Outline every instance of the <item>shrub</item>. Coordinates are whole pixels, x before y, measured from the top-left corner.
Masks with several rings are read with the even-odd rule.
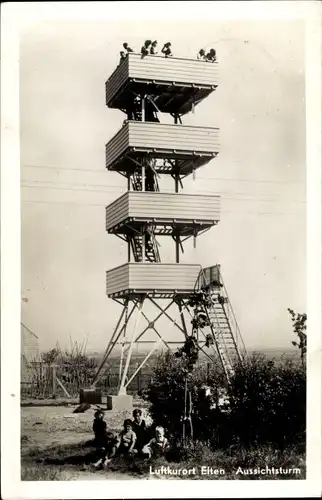
[[[213,448],[225,447],[238,444],[248,447],[254,445],[271,444],[280,449],[290,445],[305,442],[306,413],[305,405],[306,393],[306,374],[301,364],[286,360],[277,365],[274,360],[268,360],[263,356],[254,355],[244,360],[243,366],[236,366],[235,373],[228,391],[229,397],[229,411],[222,411],[218,404],[218,393],[225,383],[222,373],[214,368],[207,373],[206,367],[196,367],[188,377],[188,389],[191,393],[193,410],[192,419],[195,440],[206,442]],[[176,442],[182,435],[182,419],[184,412],[184,390],[186,373],[182,366],[182,361],[169,352],[159,356],[153,370],[152,378],[145,392],[145,396],[151,404],[150,413],[156,425],[163,425]],[[211,396],[206,394],[205,385],[211,388]]]
[[[235,440],[247,445],[255,443],[273,443],[280,448],[305,440],[306,414],[306,376],[305,371],[301,365],[292,361],[285,360],[277,366],[274,360],[267,360],[264,356],[254,355],[244,361],[243,366],[237,366],[230,390],[230,401],[231,405],[230,424]]]
[[[167,352],[158,357],[153,368],[153,373],[147,388],[144,392],[144,396],[151,403],[150,412],[155,424],[164,426],[172,437],[179,440],[182,433],[182,418],[184,414],[184,393],[186,372],[185,369],[184,360],[176,358],[172,353]],[[187,385],[188,389],[191,393],[192,405],[192,418],[194,438],[201,440],[207,440],[211,438],[216,421],[215,417],[215,409],[212,408],[216,398],[216,389],[223,385],[224,380],[221,372],[215,369],[207,370],[205,366],[196,367],[192,373],[188,375]],[[214,388],[213,397],[207,396],[204,388],[205,384]]]

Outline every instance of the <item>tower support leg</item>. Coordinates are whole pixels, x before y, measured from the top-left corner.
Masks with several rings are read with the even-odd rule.
[[[126,362],[124,368],[120,385],[119,394],[126,394],[126,390],[125,383],[126,378],[129,367],[129,363],[130,363],[133,346],[140,319],[142,309],[144,302],[144,298],[140,300],[140,305],[139,303],[138,310],[135,325],[132,336],[131,341],[128,352]]]

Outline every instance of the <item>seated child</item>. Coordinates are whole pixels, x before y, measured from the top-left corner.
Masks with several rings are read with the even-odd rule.
[[[97,447],[104,447],[105,445],[107,426],[106,422],[102,419],[104,419],[104,414],[103,410],[97,410],[94,415],[93,427],[93,431],[95,436],[94,442]]]
[[[137,451],[134,447],[136,442],[136,435],[132,428],[132,421],[128,419],[127,418],[124,422],[124,429],[120,434],[117,447],[118,449],[118,454],[133,454],[137,453]]]
[[[169,448],[169,444],[168,440],[164,435],[164,427],[158,426],[155,430],[155,438],[153,438],[142,448],[142,453],[150,458],[152,457],[154,458],[162,456]]]
[[[106,434],[105,446],[100,449],[100,457],[99,459],[94,465],[97,469],[99,466],[103,467],[108,463],[115,457],[118,441],[113,432],[108,431]]]
[[[139,453],[142,449],[147,440],[146,423],[144,419],[142,417],[142,410],[140,409],[135,409],[133,412],[133,417],[132,428],[136,435],[136,449],[137,449]]]

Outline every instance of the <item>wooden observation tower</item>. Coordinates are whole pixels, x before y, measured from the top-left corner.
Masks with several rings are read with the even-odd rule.
[[[116,345],[121,345],[119,380],[119,394],[124,394],[135,373],[129,379],[128,375],[133,345],[140,340],[149,329],[154,331],[159,341],[167,346],[171,329],[167,331],[158,328],[158,320],[165,315],[172,323],[173,327],[181,332],[182,340],[191,335],[191,310],[188,305],[191,298],[202,291],[204,298],[204,313],[209,320],[208,326],[198,332],[198,347],[212,361],[219,362],[229,381],[235,361],[241,359],[242,343],[238,328],[220,273],[219,264],[204,270],[201,265],[180,263],[180,258],[184,243],[192,237],[195,245],[197,237],[220,222],[220,196],[214,196],[183,193],[183,180],[216,158],[219,152],[219,132],[217,128],[190,126],[183,125],[183,117],[214,91],[218,85],[218,64],[197,60],[151,55],[142,58],[140,54],[130,53],[120,63],[106,83],[106,106],[120,110],[127,115],[122,127],[106,145],[106,168],[110,171],[116,171],[126,179],[128,191],[106,207],[106,231],[124,240],[127,246],[127,262],[106,272],[106,290],[108,297],[122,304],[122,311],[108,345],[96,378],[102,374],[106,363]],[[173,241],[173,262],[163,262],[160,242],[166,237]],[[162,192],[162,183],[166,176],[173,179],[173,192]],[[151,320],[144,309],[147,303],[153,304],[159,314]],[[160,122],[162,112],[172,116],[174,124],[165,124]],[[147,321],[147,325],[139,330],[140,317]],[[133,329],[129,327],[129,320],[137,315]],[[211,335],[210,349],[205,347],[205,339]]]

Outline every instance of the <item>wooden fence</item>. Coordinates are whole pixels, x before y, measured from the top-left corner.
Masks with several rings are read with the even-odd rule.
[[[54,364],[47,364],[40,362],[31,362],[24,369],[21,379],[21,399],[32,398],[36,399],[61,398],[78,398],[80,389],[90,387],[95,375],[96,367],[90,370],[86,367],[82,365]],[[103,394],[114,394],[118,391],[119,377],[118,371],[112,369],[103,376],[97,387],[102,389]],[[127,389],[130,394],[138,393],[146,387],[151,377],[151,370],[147,367],[143,367],[129,385]],[[136,369],[137,365],[130,367],[129,374],[129,379]]]

